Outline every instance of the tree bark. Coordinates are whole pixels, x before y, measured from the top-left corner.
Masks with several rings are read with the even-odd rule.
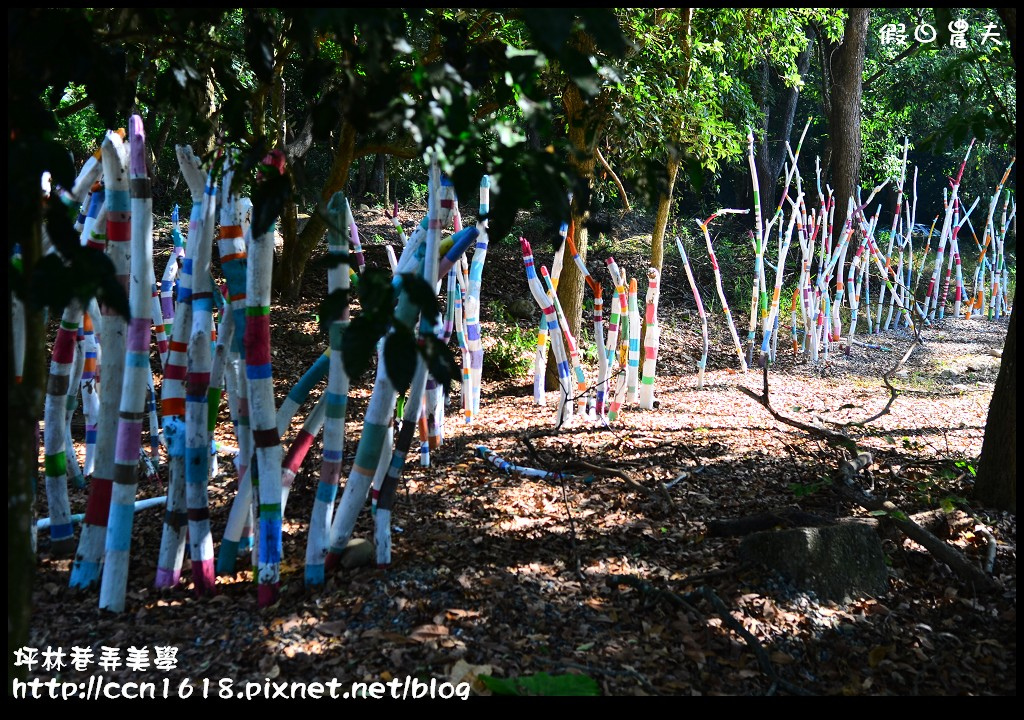
[[[795,118],[799,96],[799,87],[786,87],[777,73],[773,73],[767,62],[762,62],[761,104],[765,117],[759,135],[755,158],[764,213],[773,213],[780,195],[779,182],[782,169],[787,158],[785,144],[790,138]],[[797,68],[802,77],[806,74],[810,66],[811,46],[809,42],[797,59]],[[766,214],[765,219],[770,221],[770,216]]]
[[[282,251],[280,263],[274,265],[274,289],[288,299],[298,297],[306,263],[323,236],[327,226],[318,212],[312,214],[302,231],[295,238],[294,242],[285,242]],[[342,189],[347,179],[355,153],[355,143],[356,133],[353,125],[343,121],[328,178],[321,193],[321,200],[324,205],[334,193]]]
[[[600,122],[595,121],[595,113],[588,107],[576,85],[570,82],[563,93],[562,99],[567,121],[567,135],[572,148],[569,163],[581,185],[592,187],[596,162],[595,150],[600,134]],[[567,257],[558,283],[557,295],[573,337],[578,339],[581,325],[584,290],[584,276],[575,263]],[[581,259],[586,262],[588,232],[586,224],[589,219],[589,207],[585,206],[585,199],[580,197],[581,193],[576,191],[570,206],[571,224],[575,243]],[[554,360],[554,353],[550,353],[547,370],[547,388],[554,389],[558,388],[557,373]]]
[[[8,324],[8,604],[8,678],[24,680],[27,675],[26,666],[14,667],[14,651],[28,644],[31,613],[31,596],[36,565],[32,546],[33,507],[39,470],[37,429],[44,405],[46,372],[43,313],[26,302],[24,306],[25,332],[24,370],[21,383],[15,383],[14,370],[12,324]],[[30,275],[41,256],[41,219],[37,214],[22,250],[23,273]],[[13,291],[9,289],[9,299],[13,297]]]
[[[1014,303],[999,372],[990,405],[974,491],[975,497],[987,505],[1016,513],[1016,505],[1016,336],[1019,314]]]
[[[672,204],[674,189],[681,161],[678,153],[670,146],[667,161],[667,176],[668,184],[666,193],[660,193],[652,235],[652,243],[650,259],[650,265],[661,271],[664,257],[664,237]],[[679,93],[685,93],[688,88],[691,74],[691,55],[692,51],[691,32],[693,8],[682,8],[678,33],[680,37],[682,64],[678,82]],[[680,117],[678,121],[681,126],[686,120]]]
[[[826,103],[829,136],[828,159],[832,184],[839,207],[844,207],[849,197],[854,197],[858,183],[862,153],[861,136],[861,104],[864,60],[870,8],[849,8],[842,40],[837,45],[818,37],[823,44],[823,73],[828,92]],[[842,229],[842,222],[836,222],[834,231],[837,240]]]
[[[672,204],[674,188],[681,162],[677,153],[670,153],[667,164],[668,187],[666,192],[660,193],[653,228],[650,261],[650,266],[657,268],[661,272],[664,256],[664,239]]]
[[[1016,336],[1018,315],[1015,302],[1011,314],[999,372],[990,405],[974,491],[974,496],[986,504],[1016,513]],[[1004,22],[1015,63],[1015,8],[1000,8],[999,13]]]

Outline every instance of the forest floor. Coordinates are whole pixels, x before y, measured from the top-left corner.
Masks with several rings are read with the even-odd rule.
[[[195,599],[187,568],[178,588],[152,589],[162,524],[159,511],[141,511],[135,520],[127,610],[117,615],[98,610],[96,593],[69,590],[70,559],[51,557],[45,532],[41,533],[30,646],[115,648],[176,646],[177,668],[137,673],[122,668],[101,673],[108,679],[163,680],[260,681],[386,681],[407,676],[469,682],[481,674],[510,679],[545,673],[589,675],[604,695],[751,695],[796,692],[830,695],[1011,695],[1016,693],[1016,517],[974,504],[970,478],[979,453],[1007,321],[946,319],[922,330],[922,341],[891,381],[898,393],[888,413],[863,426],[852,424],[877,414],[891,397],[880,377],[903,356],[913,339],[903,330],[860,338],[883,349],[856,346],[813,364],[794,357],[785,332],[769,376],[771,404],[782,415],[844,432],[875,457],[862,481],[908,514],[951,507],[949,542],[976,563],[986,555],[985,525],[997,541],[994,592],[979,593],[917,544],[891,532],[883,542],[890,576],[886,593],[839,604],[797,589],[776,574],[739,559],[739,537],[715,537],[708,524],[792,507],[830,519],[868,515],[832,485],[842,453],[824,441],[779,421],[738,388],[762,391],[761,371],[741,372],[720,312],[711,315],[712,343],[704,387],[697,388],[696,363],[701,353],[700,325],[675,248],[667,248],[658,316],[662,327],[656,390],[658,408],[649,412],[627,405],[612,428],[578,422],[553,433],[553,392],[546,408],[533,405],[532,376],[484,378],[479,418],[467,426],[456,414],[457,384],[442,446],[426,468],[410,461],[396,505],[392,567],[339,570],[318,590],[303,586],[303,561],[309,514],[319,474],[319,440],[296,478],[285,517],[281,599],[274,607],[259,611],[249,567],[219,580],[216,597]],[[314,318],[327,274],[313,258],[299,302],[276,302],[272,312],[275,381],[280,399],[326,346]],[[487,256],[482,298],[485,349],[518,326],[529,337],[537,320],[514,320],[503,309],[528,294],[518,244],[494,243]],[[612,475],[552,483],[501,473],[473,453],[483,443],[511,462],[556,470],[577,459],[627,474],[632,484]],[[590,244],[591,271],[608,285],[603,260],[612,251],[630,277],[646,270],[641,226],[615,222],[609,235]],[[383,242],[399,243],[380,210],[356,212],[368,264],[387,267]],[[229,457],[209,489],[214,540],[219,541],[237,482]],[[370,373],[353,387],[346,417],[346,476],[373,380]],[[709,588],[763,649],[763,666],[749,640],[735,633],[699,588]],[[551,264],[548,239],[531,236],[539,264]],[[165,494],[165,470],[159,483],[142,481],[140,497]],[[373,538],[373,522],[367,507],[354,537]],[[101,670],[58,672],[76,683]],[[86,491],[72,490],[73,512],[84,509]],[[706,304],[715,305],[713,284],[700,287]],[[233,445],[224,408],[219,432]],[[45,493],[39,492],[39,517],[46,517]],[[167,255],[165,233],[156,244]]]

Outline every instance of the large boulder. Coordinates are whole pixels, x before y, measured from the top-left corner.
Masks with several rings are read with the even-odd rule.
[[[888,570],[879,537],[869,525],[858,523],[848,523],[833,526],[801,528],[753,533],[745,538],[740,545],[740,555],[746,560],[757,562],[777,571],[801,590],[812,591],[820,597],[843,603],[859,597],[884,595],[888,589]]]

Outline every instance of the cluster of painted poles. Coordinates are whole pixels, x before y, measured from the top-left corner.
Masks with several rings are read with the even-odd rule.
[[[973,292],[968,293],[960,263],[960,233],[980,201],[979,197],[966,209],[958,196],[967,156],[943,201],[944,212],[936,217],[927,236],[920,263],[916,264],[912,241],[917,209],[917,168],[908,192],[906,185],[908,143],[904,143],[902,171],[896,182],[896,200],[884,254],[876,234],[881,205],[869,216],[866,211],[887,182],[873,189],[867,199],[848,198],[843,228],[833,243],[836,202],[831,189],[823,193],[819,167],[817,171],[818,208],[809,208],[797,164],[803,135],[795,153],[790,150],[782,196],[770,221],[762,224],[760,197],[753,157],[753,134],[748,135],[748,153],[754,189],[754,231],[751,236],[754,258],[749,322],[745,349],[728,305],[709,229],[710,222],[724,213],[745,213],[749,210],[721,209],[704,221],[696,220],[704,237],[718,295],[741,371],[753,363],[757,332],[760,327],[759,363],[775,361],[784,319],[779,316],[787,257],[794,238],[800,251],[799,276],[791,297],[791,342],[794,353],[804,353],[815,363],[840,346],[848,354],[854,346],[872,346],[856,339],[859,322],[863,317],[869,334],[944,318],[950,299],[953,317],[972,317],[972,313],[1000,317],[1007,312],[1005,292],[1007,281],[1004,246],[1016,209],[1010,191],[1003,191],[1014,161],[1007,168],[989,201],[983,241],[972,230],[978,261],[973,280]],[[703,386],[709,348],[707,315],[684,242],[677,236],[676,243],[702,324],[703,352],[698,365],[698,388]],[[924,272],[940,216],[943,220],[939,230],[933,268],[923,300],[916,299],[916,288]],[[776,235],[775,263],[771,264],[766,250],[774,228]],[[841,310],[849,307],[849,320],[844,337]],[[774,286],[767,285],[765,267],[775,270]],[[877,275],[874,305],[871,298],[872,273]],[[1002,197],[1002,215],[994,219]]]
[[[553,421],[559,427],[576,416],[604,425],[616,421],[624,403],[638,404],[642,409],[653,409],[657,357],[660,339],[657,315],[661,273],[655,268],[649,268],[644,314],[641,318],[638,302],[638,284],[635,278],[628,281],[612,256],[607,259],[606,264],[614,291],[607,331],[605,333],[603,289],[601,282],[591,275],[575,244],[572,228],[565,224],[560,232],[562,241],[554,254],[551,274],[543,264],[538,271],[531,245],[525,238],[520,238],[525,270],[530,291],[541,312],[534,366],[534,403],[540,407],[546,404],[545,380],[548,344],[553,352],[558,381],[556,410]],[[593,324],[597,363],[597,375],[592,384],[588,384],[580,350],[557,296],[557,282],[566,248],[582,274],[594,298]],[[640,361],[641,323],[645,324],[642,373]]]
[[[133,115],[127,135],[109,132],[100,151],[88,161],[70,191],[57,188],[64,203],[83,202],[79,228],[83,242],[106,252],[128,293],[131,315],[127,321],[107,307],[71,305],[64,314],[54,347],[44,420],[45,471],[50,517],[39,526],[49,528],[54,545],[73,543],[72,523],[81,519],[83,527],[69,582],[76,588],[99,587],[101,608],[124,610],[134,511],[152,503],[135,502],[144,417],[150,414],[153,442],[150,475],[159,461],[158,444],[166,445],[169,483],[155,586],[178,585],[187,546],[195,592],[212,594],[218,573],[232,573],[239,553],[252,552],[260,606],[274,603],[280,578],[282,516],[291,483],[321,426],[324,430],[323,459],[308,543],[306,581],[322,584],[324,569],[341,553],[372,485],[379,565],[390,564],[390,514],[413,435],[429,411],[436,424],[444,420],[440,387],[428,394],[426,364],[419,358],[396,438],[392,421],[397,395],[387,373],[383,352],[355,461],[337,511],[333,508],[342,464],[348,384],[340,347],[348,310],[330,324],[330,346],[276,409],[273,394],[269,323],[273,226],[254,237],[247,222],[252,203],[231,193],[231,157],[224,157],[220,187],[188,147],[177,147],[178,162],[194,200],[186,239],[181,236],[175,208],[172,254],[158,285],[153,270],[151,191],[145,164],[145,136],[140,117]],[[459,221],[453,188],[431,164],[431,211],[409,239],[392,265],[398,297],[397,321],[415,326],[417,312],[402,279],[417,275],[440,288],[439,277],[449,277],[447,318],[420,318],[419,331],[447,338],[460,326],[468,378],[464,391],[467,422],[479,407],[479,371],[482,366],[478,316],[480,284],[487,243],[488,178],[481,182],[479,223],[441,242],[441,230]],[[239,483],[218,558],[214,557],[207,490],[211,474],[212,433],[225,391],[238,444],[235,460]],[[340,260],[329,272],[330,290],[346,289],[365,262],[348,201],[338,193],[329,203],[328,252]],[[95,434],[84,468],[68,468],[68,458],[76,458],[69,426],[80,381],[89,439]],[[280,440],[309,394],[326,374],[329,384],[285,454]],[[85,514],[71,516],[66,480],[86,474],[93,476]],[[158,427],[150,368],[154,352],[164,370]],[[211,273],[218,203],[220,208],[218,249],[224,282],[219,284]],[[456,304],[469,308],[459,325],[454,322]],[[465,252],[475,244],[473,264],[466,263]],[[106,382],[99,382],[100,354]]]

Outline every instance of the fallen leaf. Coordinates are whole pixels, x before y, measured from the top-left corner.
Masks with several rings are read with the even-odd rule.
[[[326,635],[336,637],[343,635],[347,625],[344,621],[340,620],[332,621],[319,623],[316,627],[318,631]]]
[[[449,635],[449,630],[446,626],[435,624],[426,624],[416,628],[408,635],[409,639],[419,642],[425,642],[438,639]]]

